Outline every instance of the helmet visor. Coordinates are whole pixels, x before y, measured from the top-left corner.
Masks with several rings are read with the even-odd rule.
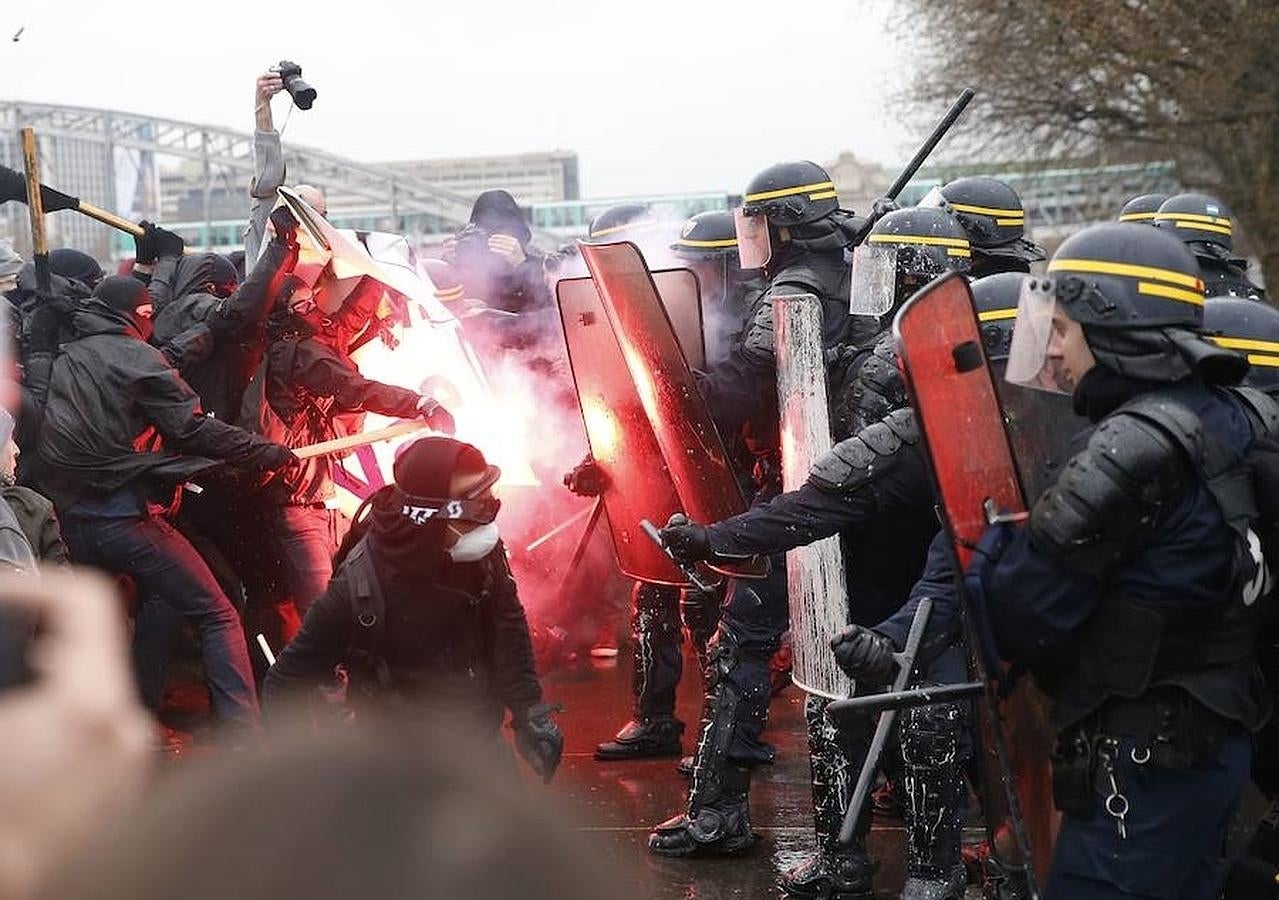
[[[1055,362],[1049,356],[1049,347],[1054,327],[1054,316],[1058,308],[1052,280],[1026,278],[1021,286],[1015,324],[1011,339],[1005,379],[1012,384],[1040,390],[1069,394],[1071,389]]]
[[[916,205],[919,208],[923,208],[948,209],[949,204],[942,192],[942,186],[938,185],[930,189]]]
[[[855,248],[853,260],[850,297],[850,313],[854,315],[879,317],[887,313],[893,308],[896,292],[896,280],[899,246],[892,244],[879,244],[863,243]]]
[[[738,244],[738,253],[741,269],[761,269],[770,261],[772,249],[767,216],[759,215],[747,215],[741,207],[734,209],[734,221]]]

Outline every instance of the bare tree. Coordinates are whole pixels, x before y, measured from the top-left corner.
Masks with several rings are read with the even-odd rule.
[[[1030,154],[1102,161],[1173,160],[1182,184],[1218,195],[1232,210],[1248,240],[1247,248],[1259,257],[1271,288],[1279,285],[1279,3],[1268,0],[898,0],[902,22],[919,47],[918,73],[910,98],[932,112],[965,84],[979,90],[966,133],[980,133],[979,151],[1017,158]]]

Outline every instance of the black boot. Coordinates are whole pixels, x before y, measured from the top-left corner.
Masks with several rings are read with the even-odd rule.
[[[904,711],[899,732],[904,769],[902,798],[907,844],[907,878],[901,896],[904,900],[962,900],[968,879],[961,858],[960,800],[962,785],[958,749],[959,732],[962,727],[962,708],[957,704],[938,704]]]
[[[852,789],[848,759],[840,745],[835,727],[825,715],[827,699],[809,695],[805,707],[810,756],[817,854],[779,876],[779,886],[789,895],[810,898],[855,898],[871,896],[875,867],[864,848],[864,829],[859,829],[854,846],[839,846],[838,837]]]
[[[629,721],[612,740],[598,744],[594,754],[595,759],[604,761],[615,760],[668,757],[678,757],[682,752],[681,740],[685,724],[672,717],[654,717],[649,719]]]
[[[695,773],[694,786],[687,813],[676,816],[657,826],[649,838],[649,851],[656,855],[678,857],[736,855],[747,851],[760,839],[751,827],[748,800],[750,768],[728,763],[713,787]]]

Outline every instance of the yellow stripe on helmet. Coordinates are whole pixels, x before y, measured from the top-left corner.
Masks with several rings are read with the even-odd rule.
[[[1156,213],[1157,220],[1172,220],[1197,222],[1227,227],[1232,227],[1232,220],[1228,217],[1207,215],[1184,212],[1169,211]]]
[[[1228,349],[1263,351],[1273,353],[1279,353],[1279,342],[1268,341],[1253,339],[1214,336],[1209,339],[1218,345]]]
[[[959,238],[949,238],[920,235],[888,234],[870,234],[867,239],[869,243],[891,243],[918,244],[951,247],[967,251],[970,247],[970,243],[967,239]]]
[[[1136,212],[1119,215],[1118,222],[1132,222],[1147,221],[1155,219],[1159,216],[1157,211],[1151,212]]]
[[[436,298],[445,303],[463,298],[464,291],[462,287],[458,287],[436,292]]]
[[[1264,355],[1256,354],[1249,354],[1245,357],[1251,365],[1256,365],[1268,367],[1279,367],[1279,356]]]
[[[996,225],[1001,226],[1024,226],[1025,223],[1024,218],[1010,219],[1005,219],[1001,218],[995,220]]]
[[[827,181],[757,193],[744,195],[744,202],[756,202],[807,193],[829,191],[833,197],[835,187],[833,181]]]
[[[971,258],[971,252],[969,249],[947,248],[947,255],[953,257]]]
[[[610,235],[627,229],[638,228],[650,225],[656,224],[656,219],[641,219],[606,228],[596,231],[590,232],[589,237],[594,238]]]
[[[966,204],[948,203],[949,207],[954,211],[1000,218],[1019,218],[1024,219],[1025,213],[1023,209],[1007,209],[986,207]]]
[[[815,201],[825,199],[837,199],[837,193],[834,189],[822,192],[810,194],[808,199]]]
[[[1015,318],[1017,314],[1017,307],[984,311],[978,313],[978,320],[982,322],[997,321],[1011,319]]]
[[[696,240],[681,238],[677,240],[677,244],[681,246],[696,248],[713,248],[734,247],[738,246],[738,242],[736,238],[716,240]]]
[[[1164,217],[1156,221],[1172,221],[1175,227],[1186,229],[1207,231],[1228,236],[1232,236],[1232,228],[1228,226],[1222,226],[1179,219],[1171,219]]]
[[[1058,258],[1049,262],[1047,269],[1049,273],[1058,272],[1112,275],[1162,281],[1196,290],[1202,293],[1204,289],[1203,282],[1196,276],[1161,268],[1108,261],[1074,258]]]
[[[1200,306],[1204,305],[1204,298],[1201,293],[1154,283],[1138,281],[1138,294],[1161,297]]]

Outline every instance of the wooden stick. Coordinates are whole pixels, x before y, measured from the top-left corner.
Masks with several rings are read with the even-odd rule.
[[[24,166],[26,176],[27,200],[33,240],[33,253],[38,289],[47,295],[51,290],[51,274],[49,269],[47,240],[40,183],[36,136],[33,127],[24,127],[21,131]]]
[[[103,209],[80,200],[75,210],[107,225],[135,236],[141,236],[144,232],[143,228],[139,225]]]
[[[532,542],[526,548],[526,552],[532,552],[545,543],[564,531],[578,521],[584,518],[595,514],[595,505],[584,508],[575,513],[571,517]]]
[[[351,435],[293,449],[294,455],[299,459],[308,459],[324,455],[339,453],[429,429],[429,425],[423,421],[406,421],[374,431]]]

